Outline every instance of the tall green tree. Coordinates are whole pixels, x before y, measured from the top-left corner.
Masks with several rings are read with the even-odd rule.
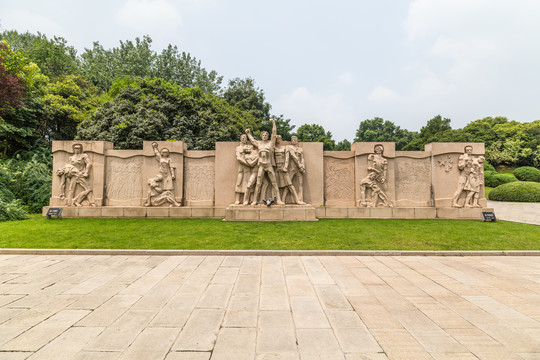
[[[250,113],[255,117],[261,120],[263,124],[261,131],[266,131],[271,132],[272,126],[268,120],[272,118],[275,120],[277,132],[285,140],[290,140],[293,130],[296,126],[290,124],[290,119],[286,119],[281,115],[270,115],[271,106],[266,100],[265,95],[263,90],[255,86],[255,81],[251,78],[240,79],[236,78],[229,81],[228,86],[223,92],[223,98],[232,105]]]
[[[362,121],[359,126],[356,132],[355,142],[395,142],[396,150],[401,150],[417,136],[417,132],[412,132],[401,128],[390,121],[377,117]]]
[[[335,142],[332,138],[332,135],[330,131],[326,131],[321,125],[315,124],[304,124],[297,129],[296,135],[299,141],[304,142],[323,142],[323,150],[334,150],[335,146]]]
[[[0,49],[0,57],[2,65],[5,69],[5,73],[15,75],[24,82],[24,98],[14,106],[5,107],[0,115],[0,150],[4,158],[22,149],[29,149],[38,145],[42,139],[38,131],[41,125],[43,114],[43,107],[42,100],[49,79],[42,74],[38,66],[20,53],[12,50],[4,44]]]
[[[40,33],[34,34],[28,32],[22,33],[12,30],[0,32],[0,40],[4,40],[11,46],[14,51],[18,51],[31,61],[37,64],[43,74],[53,79],[64,75],[73,74],[78,74],[80,71],[76,48],[69,46],[65,38],[54,36],[50,39],[45,35]]]
[[[85,140],[105,140],[114,142],[116,148],[127,149],[141,148],[143,140],[184,140],[190,150],[206,150],[213,149],[216,141],[237,141],[247,127],[257,132],[262,126],[261,121],[247,112],[230,105],[226,100],[204,92],[199,88],[186,88],[157,79],[145,79],[137,78],[131,83],[127,83],[120,87],[117,94],[112,101],[106,102],[78,127],[77,138]]]

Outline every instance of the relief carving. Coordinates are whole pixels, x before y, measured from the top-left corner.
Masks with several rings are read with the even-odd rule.
[[[361,182],[361,200],[360,205],[363,207],[376,207],[380,206],[387,207],[392,207],[392,206],[386,193],[388,160],[382,156],[384,149],[382,145],[379,144],[374,146],[374,153],[368,156],[368,174]]]
[[[341,160],[328,158],[326,161],[325,168],[326,179],[325,180],[325,196],[327,200],[345,200],[354,199],[354,174],[352,166]]]
[[[479,204],[479,200],[480,190],[484,180],[483,168],[483,164],[485,160],[483,156],[479,156],[477,157],[472,155],[473,150],[472,146],[466,146],[464,154],[460,155],[458,162],[458,167],[460,174],[458,181],[457,189],[453,196],[452,207],[481,207]],[[460,196],[464,191],[466,194],[464,204],[459,204]]]
[[[185,194],[186,200],[213,200],[214,172],[213,163],[203,160],[205,163],[194,164],[186,163],[185,175]]]
[[[397,178],[398,180],[396,185],[399,198],[416,201],[430,201],[430,188],[431,168],[429,159],[415,160],[403,158],[400,158],[397,164]],[[424,189],[421,188],[423,184]]]
[[[91,206],[96,206],[93,195],[93,190],[89,178],[92,167],[89,157],[86,153],[83,153],[83,148],[81,144],[73,144],[73,155],[69,157],[68,163],[62,168],[55,173],[60,177],[60,199],[65,200],[66,206],[83,206],[83,202],[87,203]]]
[[[159,174],[148,180],[149,191],[148,189],[147,201],[143,205],[149,207],[162,205],[168,203],[172,206],[180,206],[180,204],[175,201],[174,184],[174,180],[176,179],[176,169],[173,165],[170,156],[170,152],[166,147],[159,151],[158,144],[154,142],[152,145],[156,160],[159,164]]]
[[[449,173],[453,167],[454,162],[453,161],[450,156],[451,155],[447,155],[447,159],[446,159],[443,161],[439,160],[437,161],[440,167],[442,167],[446,173]]]
[[[127,199],[142,198],[142,183],[141,178],[142,168],[142,164],[140,160],[132,159],[110,158],[107,161],[107,177],[106,196],[110,199]]]

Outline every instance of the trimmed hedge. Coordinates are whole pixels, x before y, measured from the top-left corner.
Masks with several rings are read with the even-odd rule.
[[[495,172],[489,171],[485,171],[484,176],[485,186],[496,188],[500,185],[512,182],[514,182],[519,181],[513,175],[507,174],[502,174]]]
[[[484,172],[490,171],[493,172],[497,171],[495,169],[489,162],[485,161],[483,164]]]
[[[537,170],[539,169],[532,167],[526,166],[524,167],[520,167],[514,170],[513,173],[515,177],[519,180],[523,181],[527,181],[540,182],[540,170]]]
[[[540,202],[540,183],[534,182],[525,182],[519,181],[517,182],[513,182],[501,185],[491,191],[488,196],[489,200],[499,201],[518,202]]]

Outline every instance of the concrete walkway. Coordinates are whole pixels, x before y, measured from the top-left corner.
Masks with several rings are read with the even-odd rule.
[[[493,208],[496,216],[498,220],[504,220],[508,221],[525,223],[529,224],[540,225],[540,203],[529,203],[511,202],[487,201],[487,208]]]
[[[540,256],[459,257],[399,256],[392,257],[346,256],[277,257],[273,256],[151,256],[1,255],[0,260],[0,359],[142,359],[146,360],[293,359],[357,360],[364,359],[540,359]]]

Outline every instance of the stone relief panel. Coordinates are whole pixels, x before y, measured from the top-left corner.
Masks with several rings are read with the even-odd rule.
[[[431,162],[430,157],[421,159],[419,158],[397,157],[396,160],[396,196],[398,206],[430,206],[431,198]]]
[[[473,156],[473,146],[466,146],[464,149],[465,153],[459,156],[458,164],[458,168],[460,172],[456,191],[453,195],[452,202],[452,207],[482,207],[479,203],[480,195],[484,181],[483,164],[485,160],[483,156]]]
[[[324,163],[324,187],[325,201],[326,205],[331,206],[339,205],[340,206],[354,206],[355,202],[354,185],[354,157],[347,159],[341,159],[325,156]]]
[[[91,206],[96,206],[94,199],[92,179],[91,178],[91,172],[93,165],[89,156],[83,150],[82,144],[75,143],[72,148],[74,152],[68,157],[68,162],[64,164],[62,168],[58,169],[56,173],[60,180],[60,189],[59,198],[68,206],[76,206],[78,207],[86,205]]]
[[[139,205],[140,199],[143,198],[142,167],[142,157],[137,157],[125,158],[107,157],[106,164],[106,196],[108,204],[133,203],[133,205]]]
[[[193,158],[185,157],[184,182],[184,190],[186,205],[189,206],[204,206],[213,205],[214,199],[214,186],[215,172],[214,157]]]

